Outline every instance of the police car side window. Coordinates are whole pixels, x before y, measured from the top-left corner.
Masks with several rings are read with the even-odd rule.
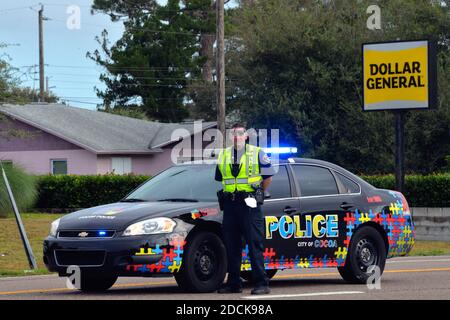
[[[339,180],[341,181],[345,189],[345,193],[358,193],[360,192],[359,185],[340,173],[336,172],[337,175]]]
[[[292,167],[293,169],[300,188],[301,196],[311,196],[330,195],[339,194],[338,188],[335,180],[331,172],[326,168],[321,167],[317,166],[307,165],[293,165]]]
[[[287,166],[281,165],[278,168],[278,172],[274,175],[272,177],[272,181],[268,189],[268,191],[270,194],[270,199],[287,198],[291,197],[291,192],[289,180],[286,167]]]

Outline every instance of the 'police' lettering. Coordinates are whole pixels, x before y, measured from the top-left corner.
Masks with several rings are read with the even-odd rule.
[[[292,216],[284,215],[279,218],[275,216],[265,216],[266,234],[266,239],[273,239],[273,233],[278,231],[279,235],[284,239],[295,238],[300,238],[300,239],[313,237],[320,238],[338,237],[339,234],[338,229],[338,216],[334,214],[332,215],[324,215],[319,214],[315,215],[306,215],[302,216],[304,219],[303,223],[300,222],[300,216],[296,215]]]

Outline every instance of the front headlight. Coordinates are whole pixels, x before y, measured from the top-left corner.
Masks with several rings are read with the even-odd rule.
[[[58,226],[59,228],[60,219],[58,219],[54,221],[51,224],[50,232],[49,235],[55,237],[56,237],[57,233]]]
[[[176,222],[169,218],[160,217],[162,218],[155,218],[142,221],[133,224],[128,227],[123,233],[124,236],[142,235],[151,234],[155,234],[168,233],[172,232],[175,226],[176,226]]]

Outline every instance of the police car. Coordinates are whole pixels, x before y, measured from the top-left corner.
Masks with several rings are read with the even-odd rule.
[[[214,180],[215,164],[186,163],[169,168],[144,183],[119,202],[85,209],[68,214],[52,223],[50,233],[44,242],[44,261],[49,271],[58,272],[60,276],[69,276],[68,266],[78,266],[81,271],[80,289],[84,291],[99,291],[109,289],[120,276],[174,276],[180,287],[191,292],[210,292],[216,290],[222,283],[226,274],[226,253],[221,234],[222,213],[218,206],[216,192],[222,188],[221,183]],[[264,258],[267,275],[272,278],[278,270],[312,268],[337,268],[344,280],[353,283],[365,283],[376,267],[382,274],[386,258],[408,254],[414,243],[414,227],[407,201],[400,192],[378,189],[343,168],[325,161],[301,158],[291,158],[275,165],[276,172],[262,208],[265,220]],[[251,269],[247,246],[243,243],[241,271],[242,278],[250,280]]]

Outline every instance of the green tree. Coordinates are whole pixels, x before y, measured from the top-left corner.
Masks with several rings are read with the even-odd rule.
[[[106,73],[102,74],[100,78],[107,86],[106,91],[97,91],[98,96],[104,99],[106,105],[112,108],[119,106],[140,107],[150,119],[173,122],[181,120],[189,115],[188,103],[191,98],[189,94],[197,88],[204,86],[204,81],[200,78],[202,65],[206,59],[199,55],[199,43],[201,33],[211,29],[211,16],[201,14],[210,10],[210,0],[175,1],[169,0],[166,5],[160,5],[153,1],[134,1],[129,2],[119,1],[95,0],[93,10],[108,13],[112,20],[123,20],[125,29],[123,36],[113,46],[109,43],[106,30],[98,40],[101,45],[102,52],[97,50],[87,55],[106,69]]]
[[[16,75],[18,74],[19,70],[10,64],[11,58],[3,52],[0,56],[0,105],[4,103],[16,104],[20,105],[33,102],[39,101],[39,93],[38,91],[28,87],[22,87],[20,79]],[[0,138],[8,138],[13,137],[30,138],[31,135],[26,131],[14,128],[9,118],[0,113]],[[58,99],[53,93],[47,94],[46,92],[45,97],[46,102],[56,102]],[[0,43],[0,49],[7,46],[4,44]]]
[[[27,103],[39,101],[39,92],[28,87],[21,86],[20,78],[16,76],[19,72],[19,70],[11,65],[11,59],[6,53],[0,53],[0,103],[24,104]],[[46,94],[45,95],[45,101],[50,102],[55,102],[58,100],[57,96],[52,93]],[[8,47],[6,44],[0,43],[0,49]]]
[[[437,170],[448,153],[449,147],[449,64],[450,27],[448,9],[441,1],[413,0],[386,0],[377,2],[381,9],[382,29],[373,31],[366,28],[367,14],[366,9],[374,1],[326,1],[262,0],[242,2],[233,19],[233,32],[230,36],[227,71],[234,89],[228,108],[238,113],[242,119],[255,128],[279,128],[283,142],[298,146],[302,156],[318,158],[334,162],[356,172],[373,173],[392,172],[394,164],[393,154],[394,120],[390,112],[363,113],[361,109],[361,44],[365,42],[428,38],[438,40],[439,62],[439,108],[433,111],[410,112],[407,118],[406,132],[407,146],[407,169],[422,172]]]
[[[106,112],[118,115],[134,118],[144,120],[150,120],[140,106],[128,106],[124,107],[120,106],[118,106],[108,110],[102,108],[98,108],[98,111],[102,112]]]

